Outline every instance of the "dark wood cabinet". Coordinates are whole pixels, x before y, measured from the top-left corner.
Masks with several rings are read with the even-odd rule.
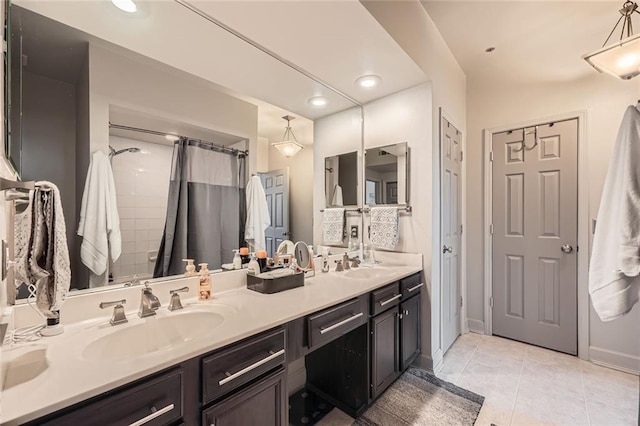
[[[399,353],[399,318],[397,306],[375,317],[371,321],[371,347],[372,351],[371,358],[372,398],[375,399],[398,377],[400,372]]]
[[[273,426],[283,426],[288,424],[287,408],[288,404],[286,388],[286,373],[283,369],[261,380],[250,387],[231,396],[203,411],[201,423],[205,426],[233,426],[250,425]]]
[[[420,307],[421,309],[420,296],[416,295],[401,303],[400,308],[400,367],[402,371],[409,367],[420,353],[421,346]]]

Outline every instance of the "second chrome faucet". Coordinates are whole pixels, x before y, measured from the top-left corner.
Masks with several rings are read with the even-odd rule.
[[[152,290],[147,281],[144,288],[142,288],[141,302],[138,314],[141,318],[143,318],[151,316],[156,315],[155,311],[159,309],[161,306],[159,299],[152,292]]]

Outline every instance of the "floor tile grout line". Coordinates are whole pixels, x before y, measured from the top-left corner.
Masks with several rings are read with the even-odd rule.
[[[583,394],[585,406],[587,418],[587,422],[589,426],[591,426],[591,421],[590,417],[589,406],[587,398],[586,388],[585,384],[583,368],[582,364],[582,360],[578,359],[578,363],[580,372],[580,376],[582,385]]]
[[[481,342],[484,340],[485,336],[483,334],[480,342],[475,346],[471,355],[458,375],[456,382],[462,375],[473,358],[473,357],[477,351],[478,348]]]
[[[520,390],[520,386],[522,378],[523,371],[524,369],[524,365],[529,349],[529,347],[525,347],[525,349],[522,361],[521,368],[516,388],[515,396],[511,411],[511,415],[509,421],[509,425],[512,425],[513,421],[513,418],[515,414],[515,408],[517,403],[519,390]]]

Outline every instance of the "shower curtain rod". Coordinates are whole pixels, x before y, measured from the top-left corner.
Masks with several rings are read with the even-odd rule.
[[[172,133],[163,132],[147,129],[121,125],[109,122],[109,128],[132,131],[160,136],[173,136],[179,138],[197,142],[209,146],[222,152],[234,155],[241,155],[248,156],[249,152],[248,150],[239,150],[234,148],[230,148],[222,145],[219,145],[213,142],[200,139]]]

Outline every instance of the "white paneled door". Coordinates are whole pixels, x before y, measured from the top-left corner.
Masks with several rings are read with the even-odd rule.
[[[263,185],[271,219],[271,224],[265,231],[267,253],[268,257],[272,257],[281,242],[288,240],[290,235],[289,220],[289,168],[272,171],[259,174]]]
[[[492,184],[493,201],[492,242],[492,330],[493,334],[572,354],[577,354],[577,161],[578,124],[577,119],[563,121],[494,134],[492,138],[493,173]]]
[[[460,316],[462,301],[460,288],[461,221],[461,163],[462,159],[461,140],[461,133],[445,119],[441,118],[441,168],[442,172],[441,181],[441,238],[443,246],[441,252],[442,307],[443,351],[446,352],[460,334]]]

